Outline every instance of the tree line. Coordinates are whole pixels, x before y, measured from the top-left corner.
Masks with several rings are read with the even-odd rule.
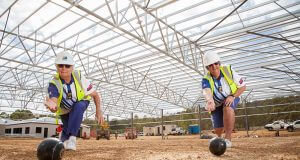
[[[235,112],[236,114],[236,120],[235,129],[240,130],[246,129],[246,117],[248,120],[248,128],[263,126],[276,120],[282,120],[287,122],[291,122],[300,119],[300,96],[289,96],[287,97],[278,97],[270,99],[263,100],[250,102],[245,102],[239,104]],[[175,124],[183,129],[188,130],[189,125],[199,124],[199,120],[198,107],[193,108],[188,108],[181,112],[179,112],[163,117],[164,124]],[[144,126],[149,127],[160,125],[162,121],[161,117],[149,117],[145,116],[140,119],[136,114],[133,119],[134,126],[138,131],[142,131]],[[113,119],[109,122],[112,130],[117,130],[122,133],[126,127],[130,127],[131,119]],[[212,129],[212,124],[210,118],[210,114],[201,107],[201,129],[206,130]],[[97,122],[88,120],[90,121],[83,121],[88,125],[94,124]],[[92,125],[92,129],[93,128],[98,127]]]
[[[246,124],[245,124],[247,117],[248,121],[248,126],[251,127],[263,126],[276,120],[283,120],[287,122],[291,122],[300,119],[300,96],[290,96],[286,97],[278,97],[259,101],[247,102],[239,104],[236,111],[236,121],[235,128],[240,130],[245,129]],[[199,120],[198,107],[193,108],[188,108],[183,111],[168,115],[163,117],[164,124],[175,124],[183,129],[187,130],[189,125],[199,124]],[[55,115],[40,115],[36,116],[29,110],[19,110],[19,109],[12,113],[13,114],[8,114],[5,112],[0,113],[0,118],[8,118],[13,120],[17,120],[28,119],[39,117],[51,117],[55,118]],[[136,114],[133,119],[134,126],[138,131],[142,131],[144,126],[149,127],[160,125],[162,120],[161,117],[149,117],[145,116],[140,119]],[[123,132],[126,127],[130,127],[131,119],[113,119],[109,121],[110,129],[120,132]],[[201,129],[207,130],[213,128],[210,120],[210,115],[201,107]],[[99,128],[96,121],[89,119],[84,119],[83,124],[90,125],[92,129]]]

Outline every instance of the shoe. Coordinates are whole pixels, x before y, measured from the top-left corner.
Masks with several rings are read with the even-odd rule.
[[[226,139],[225,140],[226,144],[226,148],[232,148],[232,142],[230,140]]]
[[[74,150],[75,152],[76,148],[76,137],[74,136],[70,136],[69,140],[67,140],[65,149],[68,150]]]
[[[69,141],[70,140],[65,140],[63,143],[65,150],[67,148]]]

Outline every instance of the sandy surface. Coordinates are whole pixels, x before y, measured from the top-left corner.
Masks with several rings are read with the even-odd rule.
[[[280,137],[275,137],[275,132],[260,130],[254,132],[250,131],[251,137],[246,137],[246,132],[240,131],[234,134],[233,143],[234,147],[226,150],[225,154],[219,157],[215,156],[210,153],[208,148],[209,140],[205,139],[199,139],[199,135],[179,136],[168,136],[168,139],[162,140],[162,137],[155,137],[141,136],[134,140],[127,140],[123,137],[119,137],[116,141],[112,136],[111,140],[99,139],[101,140],[89,139],[90,140],[77,139],[77,151],[65,151],[63,157],[66,160],[99,160],[97,159],[111,160],[115,159],[122,160],[189,160],[212,159],[243,159],[247,160],[252,159],[300,159],[300,131],[296,132],[292,132],[280,131]],[[42,139],[20,138],[0,138],[0,160],[29,160],[36,159],[36,148]]]

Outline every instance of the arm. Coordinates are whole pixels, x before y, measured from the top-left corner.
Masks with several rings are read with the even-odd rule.
[[[93,98],[96,108],[96,110],[95,117],[100,125],[104,124],[104,120],[103,113],[102,113],[100,100],[101,100],[100,96],[95,89],[90,81],[83,75],[81,75],[81,79],[83,87],[85,94],[91,96]]]
[[[55,112],[57,111],[58,101],[58,97],[59,95],[58,90],[54,84],[49,83],[48,90],[47,88],[48,94],[45,98],[44,104],[50,111],[54,113]]]
[[[246,85],[239,88],[238,89],[235,94],[231,95],[234,97],[238,97],[246,90],[246,86]]]
[[[243,86],[239,88],[238,89],[235,94],[232,95],[227,97],[225,101],[225,106],[230,106],[233,102],[235,98],[240,96],[246,89],[246,85]]]
[[[207,88],[203,89],[203,95],[206,101],[206,104],[205,109],[210,112],[215,110],[215,104],[214,102],[212,93],[210,88]]]
[[[206,79],[202,79],[202,89],[203,95],[206,101],[206,104],[205,109],[210,112],[215,110],[215,104],[213,98],[213,93],[212,93],[210,85],[208,80]]]
[[[57,103],[58,99],[54,97],[50,98],[47,96],[46,97],[46,101],[45,99],[44,104],[52,113],[53,111],[53,113],[57,111]]]
[[[246,87],[245,78],[242,77],[236,72],[235,71],[233,68],[231,68],[233,76],[233,79],[235,83],[236,84],[238,89],[237,89],[236,93],[232,95],[227,97],[225,101],[225,106],[230,106],[233,102],[235,98],[240,96],[246,89]]]
[[[90,95],[93,99],[96,106],[96,112],[95,116],[98,122],[98,124],[102,124],[104,123],[104,119],[100,103],[100,98],[99,94],[95,91],[93,91]]]

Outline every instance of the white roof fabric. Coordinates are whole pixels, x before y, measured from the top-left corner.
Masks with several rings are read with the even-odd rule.
[[[95,85],[102,98],[101,103],[105,114],[116,117],[128,117],[132,111],[141,115],[159,115],[161,108],[165,110],[191,108],[203,103],[201,87],[201,80],[206,71],[203,66],[202,59],[203,54],[218,53],[223,64],[231,64],[239,74],[247,78],[247,90],[243,96],[249,101],[260,100],[274,97],[299,94],[299,76],[300,72],[299,57],[300,29],[299,31],[300,0],[226,0],[220,1],[202,0],[198,1],[174,0],[145,1],[131,0],[84,1],[80,0],[37,0],[29,2],[25,0],[0,1],[0,95],[0,111],[11,113],[17,109],[27,109],[39,114],[49,113],[42,103],[46,88],[51,77],[55,72],[54,61],[56,54],[65,50],[71,53],[75,58],[75,66],[83,72]],[[89,107],[85,117],[93,117],[96,107]]]

